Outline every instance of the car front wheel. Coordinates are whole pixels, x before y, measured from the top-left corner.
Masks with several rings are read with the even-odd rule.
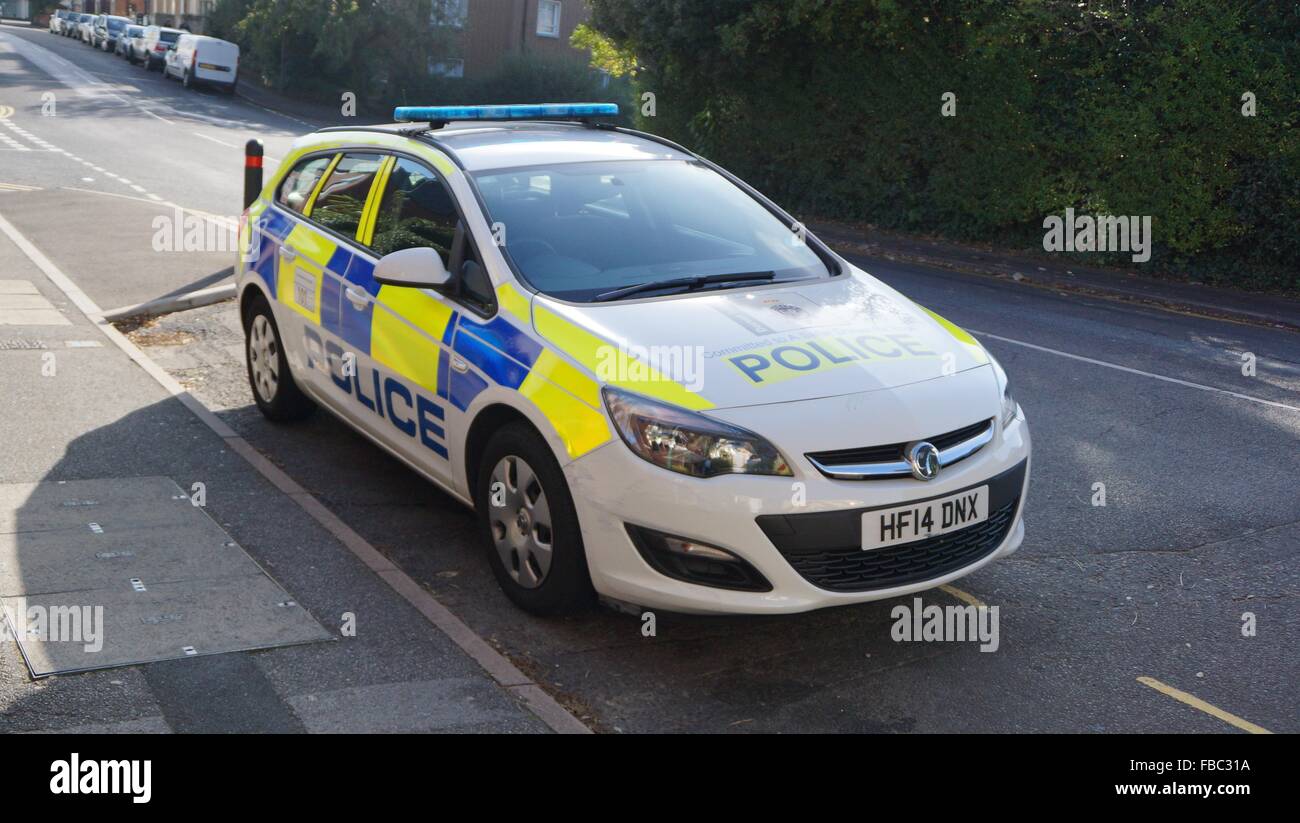
[[[589,608],[594,599],[577,514],[562,471],[544,440],[527,424],[521,421],[506,425],[492,435],[481,457],[475,499],[481,528],[487,539],[490,566],[508,598],[522,609],[537,615],[571,614]]]

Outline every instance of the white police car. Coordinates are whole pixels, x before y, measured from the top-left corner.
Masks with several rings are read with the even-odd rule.
[[[250,381],[258,407],[274,421],[298,418],[320,404],[478,512],[489,561],[507,596],[529,612],[556,613],[583,606],[597,593],[613,601],[690,612],[777,613],[891,597],[943,584],[1017,549],[1023,538],[1022,508],[1029,476],[1030,435],[1001,368],[970,335],[847,263],[754,189],[691,152],[654,136],[596,122],[616,106],[586,105],[403,108],[392,125],[324,129],[300,138],[244,218],[239,285]]]

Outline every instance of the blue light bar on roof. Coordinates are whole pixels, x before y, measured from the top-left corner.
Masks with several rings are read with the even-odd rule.
[[[613,117],[619,114],[619,105],[611,103],[573,103],[569,104],[521,104],[474,106],[411,106],[397,107],[394,112],[394,119],[399,122],[409,122],[479,120],[520,120],[544,118],[558,118]]]

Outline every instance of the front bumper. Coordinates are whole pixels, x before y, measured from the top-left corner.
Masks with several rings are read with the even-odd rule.
[[[999,424],[994,441],[966,460],[945,469],[938,479],[926,483],[909,478],[863,481],[833,480],[814,471],[803,458],[795,461],[796,477],[723,476],[702,480],[668,472],[637,457],[618,438],[565,467],[580,519],[593,585],[605,597],[642,606],[688,613],[790,613],[906,595],[950,582],[1018,549],[1024,534],[1022,514],[1028,484],[1031,445],[1027,426],[1020,414],[1004,428]],[[960,531],[924,541],[868,551],[858,548],[861,511],[940,497],[987,483],[990,487],[989,521],[969,528],[984,530],[979,536]],[[628,523],[707,543],[734,553],[752,565],[773,586],[769,592],[737,591],[675,580],[653,569],[636,550],[625,528]],[[881,577],[883,569],[906,572],[900,577]],[[872,585],[873,579],[894,581],[884,587]]]

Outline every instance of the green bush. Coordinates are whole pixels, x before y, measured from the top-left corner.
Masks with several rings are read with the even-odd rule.
[[[805,214],[865,221],[888,227],[1041,247],[1043,218],[1072,207],[1081,213],[1151,215],[1154,226],[1153,268],[1249,287],[1300,289],[1300,138],[1295,127],[1300,111],[1300,6],[1227,0],[1134,0],[1121,4],[1077,3],[1064,0],[933,0],[929,2],[790,0],[592,0],[592,28],[611,40],[611,52],[636,56],[635,91],[655,93],[658,114],[640,125],[694,147]],[[1257,96],[1257,117],[1241,116],[1243,92]],[[957,117],[941,117],[941,97],[956,94]]]

